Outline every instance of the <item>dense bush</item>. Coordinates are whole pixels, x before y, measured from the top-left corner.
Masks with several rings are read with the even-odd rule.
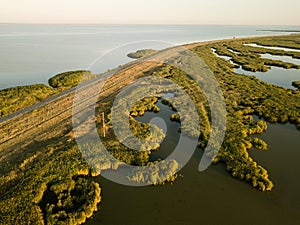
[[[90,168],[82,157],[77,147],[75,142],[66,142],[63,137],[52,142],[44,143],[42,153],[25,165],[21,166],[23,163],[18,164],[16,161],[14,165],[8,165],[11,167],[8,174],[3,170],[0,171],[1,196],[0,207],[0,221],[4,224],[73,224],[80,224],[84,223],[86,219],[92,216],[93,212],[97,210],[97,205],[100,201],[100,189],[99,184],[91,180],[89,176],[89,172]],[[38,152],[42,143],[36,143],[27,147],[34,152]],[[9,182],[5,182],[5,177],[10,176],[11,172],[18,174]]]
[[[69,88],[77,86],[80,82],[83,82],[96,78],[96,77],[97,76],[90,71],[81,70],[77,71],[73,71],[61,73],[57,75],[56,75],[49,79],[49,85],[54,88]]]
[[[175,174],[178,169],[178,163],[174,160],[170,160],[172,161],[151,162],[147,163],[148,167],[142,168],[137,169],[131,173],[128,177],[129,180],[132,181],[139,183],[153,184],[156,185],[163,184],[166,182],[172,182],[176,179],[177,175]]]
[[[0,90],[0,118],[4,117],[29,106],[33,105],[50,97],[60,92],[48,86],[41,84],[36,84],[38,85],[19,86],[17,87]]]
[[[91,217],[93,214],[93,212],[97,210],[97,205],[100,201],[100,188],[98,183],[93,182],[84,177],[79,177],[75,179],[58,180],[52,181],[49,185],[49,190],[45,191],[45,195],[40,204],[41,207],[44,211],[44,216],[47,224],[51,225],[60,224],[81,224],[85,222],[87,218]]]
[[[300,89],[300,80],[298,81],[296,81],[292,82],[292,84],[295,88]]]

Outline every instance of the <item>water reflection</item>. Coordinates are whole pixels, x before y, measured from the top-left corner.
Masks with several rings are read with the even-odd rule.
[[[295,125],[289,124],[272,124],[268,123],[268,130],[264,133],[258,136],[267,142],[269,146],[269,150],[265,152],[254,150],[249,151],[252,158],[253,157],[255,161],[264,166],[268,171],[275,185],[275,189],[273,190],[271,195],[281,209],[280,215],[288,220],[284,224],[295,224],[294,217],[299,219],[299,215],[296,215],[300,208],[300,181],[299,177],[300,173],[300,166],[299,162],[300,158],[299,144],[300,136],[300,131],[296,130]]]
[[[179,139],[180,135],[179,130],[180,124],[176,122],[172,122],[170,119],[170,116],[175,113],[170,107],[163,104],[162,103],[160,99],[157,104],[157,105],[160,109],[161,110],[157,113],[149,112],[145,112],[144,116],[136,118],[138,122],[139,121],[145,123],[149,123],[152,119],[158,117],[164,119],[167,129],[167,131],[166,136],[164,140],[161,144],[161,148],[159,150],[152,152],[150,159],[152,161],[154,161],[160,159],[164,159],[168,157],[174,150],[175,149]],[[168,98],[173,97],[171,96],[175,94],[169,93],[165,93],[164,95],[163,93],[163,98]]]
[[[293,81],[300,80],[300,71],[296,69],[287,69],[276,67],[272,67],[266,72],[255,72],[247,71],[243,69],[241,68],[242,67],[234,69],[235,73],[247,75],[252,76],[254,76],[268,83],[287,88],[296,90],[291,84]]]
[[[231,60],[232,58],[228,56],[219,55],[216,53],[216,49],[212,48],[212,50],[213,54],[214,54],[218,57],[223,59],[227,61],[231,61],[232,62]]]
[[[230,62],[231,64],[235,65],[235,68],[239,68],[240,66],[233,62],[231,57],[227,56],[223,56],[216,53],[216,49],[212,48],[212,50],[213,54],[217,56],[218,57]]]
[[[267,54],[261,54],[261,57],[266,59],[279,60],[285,62],[292,63],[298,65],[300,65],[300,59],[297,59],[290,56],[282,56]]]
[[[260,45],[253,43],[249,44],[243,44],[246,46],[257,47],[269,49],[274,50],[280,50],[287,51],[300,52],[300,49],[289,48],[283,47],[273,47]]]
[[[292,86],[292,82],[295,81],[300,80],[300,70],[294,69],[285,69],[280,67],[276,67],[272,66],[267,72],[253,72],[244,70],[242,67],[237,66],[234,70],[235,73],[242,74],[250,76],[254,76],[268,83],[287,88],[296,90],[296,88]],[[300,59],[295,59],[291,57],[287,56],[277,56],[269,54],[261,54],[262,58],[264,58],[283,61],[284,62],[294,63],[295,64],[300,65]],[[233,62],[231,57],[218,55],[216,52],[216,49],[212,49],[213,53],[217,56],[226,60],[235,65],[235,63]]]
[[[238,55],[239,54],[241,53],[232,49],[228,48],[228,52],[229,51],[233,53]]]

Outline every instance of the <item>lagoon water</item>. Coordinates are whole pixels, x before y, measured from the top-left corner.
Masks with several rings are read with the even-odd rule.
[[[292,86],[292,82],[300,80],[300,70],[294,69],[287,69],[276,67],[271,67],[271,69],[266,72],[255,72],[247,71],[243,70],[241,67],[235,70],[236,73],[241,74],[252,76],[255,76],[261,80],[265,81],[268,83],[287,88],[292,89],[297,89]]]
[[[269,70],[266,72],[253,72],[244,70],[240,65],[239,67],[234,69],[234,73],[242,74],[250,76],[254,76],[270,84],[272,84],[286,88],[291,89],[296,89],[296,88],[292,86],[292,82],[300,80],[300,70],[298,69],[287,69],[279,67],[271,66]],[[267,54],[261,54],[261,57],[266,59],[279,60],[285,62],[292,63],[298,65],[300,65],[300,59],[293,58],[290,56],[282,56]],[[233,64],[235,64],[232,60],[232,58],[228,56],[224,56],[220,55],[217,54],[215,49],[212,49],[213,53],[217,56]]]
[[[169,46],[200,41],[238,37],[281,34],[287,34],[282,32],[257,31],[259,30],[276,29],[280,30],[285,29],[299,29],[299,27],[259,26],[214,26],[180,25],[29,25],[7,24],[0,24],[0,89],[21,85],[41,83],[47,84],[47,80],[52,76],[60,72],[79,69],[87,69],[93,61],[107,52],[119,46],[130,43],[148,40],[155,40],[160,42],[139,44],[138,48],[152,48],[161,49]],[[105,64],[101,70],[95,72],[102,72],[128,62],[129,60],[124,53],[115,56]],[[128,51],[134,51],[139,49],[128,49]]]
[[[99,211],[85,224],[90,225],[135,225],[139,224],[146,225],[221,225],[267,225],[298,224],[300,220],[300,182],[299,178],[300,172],[300,166],[299,162],[300,156],[299,146],[300,134],[293,125],[268,124],[268,131],[259,136],[269,144],[269,151],[250,150],[251,157],[268,170],[276,187],[270,192],[260,192],[245,182],[232,178],[222,163],[211,166],[204,172],[199,172],[198,168],[202,155],[202,150],[196,149],[195,153],[190,161],[179,173],[184,176],[177,179],[174,184],[167,184],[163,186],[133,187],[123,186],[112,182],[101,177],[97,178],[102,188],[102,198]],[[139,121],[147,123],[154,117],[160,117],[164,119],[168,129],[167,136],[159,150],[153,154],[153,159],[165,158],[175,149],[178,138],[178,124],[170,121],[170,114],[174,113],[168,106],[162,105],[159,101],[158,105],[162,110],[158,113],[146,113]]]
[[[300,49],[295,49],[283,47],[277,47],[265,46],[252,43],[248,44],[245,44],[245,46],[258,47],[269,49],[276,50],[290,51],[293,52],[300,52]]]

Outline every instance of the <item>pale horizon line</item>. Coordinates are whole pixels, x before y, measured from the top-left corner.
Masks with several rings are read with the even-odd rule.
[[[0,25],[94,25],[111,26],[116,25],[114,26],[127,25],[133,25],[131,26],[140,25],[160,26],[169,25],[178,26],[182,25],[191,26],[283,26],[296,27],[300,27],[300,23],[299,25],[291,24],[292,25],[283,24],[233,24],[209,23],[202,23],[204,24],[198,23],[54,23],[48,23],[28,22],[0,22]]]

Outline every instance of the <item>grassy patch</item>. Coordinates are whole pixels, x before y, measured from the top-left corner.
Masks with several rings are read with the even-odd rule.
[[[0,90],[0,118],[7,116],[17,111],[27,107],[33,105],[50,97],[60,92],[58,91],[60,90],[56,90],[48,86],[42,84],[38,84],[36,85],[22,86],[11,88]]]
[[[96,77],[97,76],[90,71],[81,70],[77,71],[74,71],[66,72],[59,74],[55,75],[54,77],[50,78],[48,82],[51,87],[56,88],[68,89],[76,86],[81,82],[83,82],[96,78]]]
[[[50,97],[62,92],[63,91],[71,88],[77,86],[80,82],[84,82],[96,78],[96,75],[91,73],[90,71],[71,71],[56,75],[49,79],[49,83],[50,87],[46,85],[42,84],[31,85],[25,86],[21,86],[0,90],[0,118],[7,116],[27,107],[28,107],[45,100]]]
[[[64,137],[59,140],[54,139],[42,144],[45,147],[41,148],[41,143],[35,143],[27,147],[32,149],[32,153],[22,156],[23,159],[16,160],[12,163],[6,164],[6,168],[0,172],[1,197],[0,206],[0,221],[4,224],[82,224],[88,218],[92,216],[93,212],[97,210],[97,205],[100,200],[100,189],[98,184],[91,180],[90,169],[82,157],[75,143],[66,141]]]

